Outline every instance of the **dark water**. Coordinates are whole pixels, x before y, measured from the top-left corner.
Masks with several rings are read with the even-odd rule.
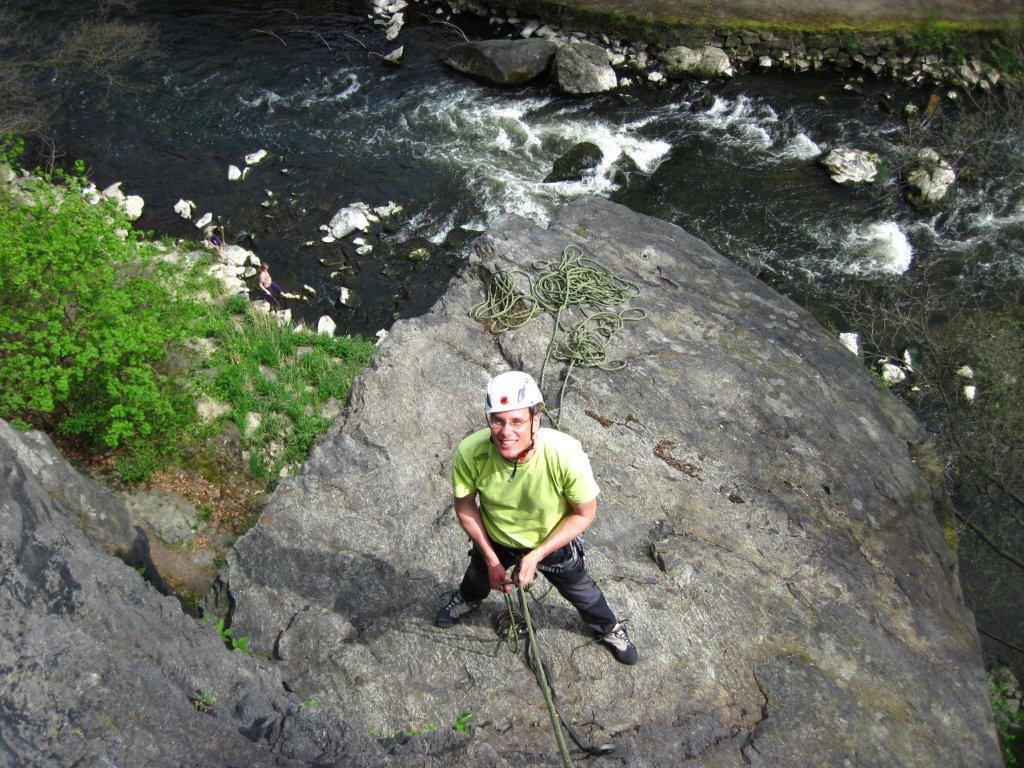
[[[431,305],[457,266],[458,246],[502,212],[512,211],[544,224],[557,204],[583,194],[602,194],[681,225],[797,298],[827,293],[829,283],[903,272],[930,261],[983,264],[997,276],[1020,274],[1024,219],[1018,190],[998,188],[993,198],[962,197],[951,216],[923,216],[887,190],[839,187],[815,161],[829,146],[852,145],[895,156],[899,110],[905,102],[925,103],[929,94],[878,82],[850,95],[835,77],[760,76],[707,86],[696,83],[578,100],[559,96],[545,85],[506,91],[476,84],[442,68],[438,53],[459,36],[410,5],[407,26],[395,43],[385,43],[383,29],[369,22],[364,6],[325,3],[220,5],[142,2],[132,18],[156,25],[160,55],[133,66],[123,77],[132,87],[108,92],[82,83],[58,114],[58,140],[68,157],[83,157],[100,187],[117,179],[147,202],[141,226],[162,234],[199,238],[199,231],[171,210],[180,197],[197,202],[197,216],[209,210],[227,229],[228,239],[252,248],[288,291],[310,285],[317,293],[310,302],[290,302],[295,315],[312,322],[325,313],[333,316],[342,331],[372,333],[398,317],[419,314]],[[374,251],[358,256],[350,240],[322,244],[323,226],[339,208],[359,200],[375,207],[393,200],[405,209],[366,237]],[[580,183],[544,184],[554,159],[583,139],[599,144],[605,157],[597,172]],[[228,164],[244,167],[243,156],[261,148],[271,153],[243,182],[227,181]],[[624,187],[613,182],[615,166],[627,156],[641,168]],[[389,67],[378,55],[402,44],[405,50],[403,67]],[[360,299],[356,308],[340,307],[334,300],[343,285]],[[407,254],[425,245],[431,253],[425,261],[411,260]],[[459,20],[470,32],[485,33],[477,21]]]

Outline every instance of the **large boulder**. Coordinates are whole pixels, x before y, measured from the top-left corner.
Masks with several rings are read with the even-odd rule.
[[[24,432],[17,431],[0,419],[0,443],[6,446],[31,472],[43,488],[66,510],[78,520],[82,528],[110,554],[120,558],[134,567],[151,567],[147,538],[143,532],[132,524],[129,511],[124,503],[110,491],[91,479],[83,476],[71,466],[45,433],[36,430]]]
[[[129,566],[110,556],[84,530],[74,507],[43,483],[57,473],[77,487],[85,482],[63,461],[46,466],[32,459],[0,420],[0,670],[0,701],[0,764],[14,766],[136,766],[140,768],[175,766],[389,766],[442,768],[453,759],[468,765],[505,765],[488,746],[449,730],[382,746],[361,730],[353,731],[335,708],[323,701],[304,701],[286,691],[277,670],[252,655],[226,649],[213,626],[185,616],[177,599],[160,595]]]
[[[906,193],[907,200],[919,208],[929,208],[939,205],[947,198],[956,179],[955,170],[932,148],[925,148],[918,153],[912,168],[905,174],[904,179],[907,188]]]
[[[607,52],[599,46],[588,43],[569,43],[559,47],[554,57],[553,72],[556,84],[561,92],[569,94],[590,94],[603,92],[615,89],[618,83],[617,77],[609,62]]]
[[[600,147],[592,142],[580,142],[554,162],[552,170],[544,180],[545,183],[580,180],[589,172],[599,166],[603,158],[603,153]]]
[[[730,59],[723,49],[711,46],[704,46],[697,48],[690,48],[683,45],[666,49],[659,57],[666,75],[672,79],[678,79],[686,77],[709,78],[721,76],[730,76],[733,72]]]
[[[444,51],[442,58],[447,65],[460,72],[493,84],[504,85],[521,85],[544,73],[548,68],[557,48],[556,43],[540,39],[522,40],[496,40],[462,43],[451,46]]]
[[[347,409],[314,449],[300,476],[283,478],[259,523],[239,541],[227,560],[235,623],[262,652],[276,654],[289,688],[340,707],[356,729],[392,729],[474,713],[475,740],[532,765],[555,763],[550,727],[535,680],[521,659],[503,651],[491,623],[502,602],[495,597],[451,630],[433,628],[433,611],[467,566],[467,539],[451,513],[450,461],[458,441],[482,425],[481,394],[490,375],[517,365],[538,374],[553,326],[549,315],[497,336],[467,315],[494,270],[554,259],[570,244],[641,288],[635,304],[649,314],[620,330],[609,351],[626,363],[619,372],[575,368],[560,409],[562,428],[583,442],[602,488],[597,521],[587,535],[587,562],[641,649],[637,667],[621,667],[586,634],[577,615],[556,594],[536,608],[543,649],[564,713],[591,743],[613,742],[622,765],[765,766],[1000,766],[975,627],[959,596],[952,555],[935,516],[932,493],[907,448],[926,436],[912,416],[811,315],[677,227],[600,199],[570,203],[545,230],[515,216],[501,217],[477,243],[475,262],[460,272],[429,314],[398,322],[354,385]],[[545,392],[554,399],[564,369],[551,362]],[[451,755],[451,765],[471,765],[463,756]]]

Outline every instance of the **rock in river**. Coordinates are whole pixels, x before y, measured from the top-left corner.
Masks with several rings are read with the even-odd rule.
[[[619,330],[609,353],[626,364],[619,372],[575,368],[561,408],[562,428],[584,443],[601,488],[597,521],[587,534],[588,563],[640,648],[641,664],[623,668],[589,638],[575,612],[555,594],[536,610],[543,649],[565,714],[592,743],[615,743],[619,764],[635,766],[874,766],[879,768],[1000,765],[975,626],[960,598],[952,554],[936,519],[932,490],[907,449],[927,436],[907,408],[876,383],[856,357],[802,309],[676,226],[596,198],[568,204],[545,230],[515,216],[501,217],[476,244],[477,262],[462,269],[431,313],[398,322],[354,385],[347,408],[314,449],[301,474],[281,480],[262,518],[227,557],[235,626],[263,653],[280,653],[278,670],[292,690],[343,711],[354,731],[396,731],[426,722],[451,723],[463,712],[475,713],[475,740],[514,764],[553,763],[552,735],[537,684],[521,659],[499,649],[492,622],[502,602],[494,596],[454,628],[437,630],[430,621],[443,594],[455,587],[467,563],[467,541],[451,510],[450,461],[458,441],[482,424],[481,401],[487,378],[517,362],[539,374],[553,323],[548,315],[496,337],[467,313],[483,295],[482,275],[559,256],[569,243],[641,288],[634,304],[649,314]],[[564,369],[550,364],[546,396],[555,398]],[[465,755],[451,754],[450,765],[474,765]]]
[[[836,148],[831,151],[820,161],[828,170],[833,180],[838,183],[859,183],[876,181],[879,171],[880,157],[874,153],[864,150],[845,148]]]
[[[568,94],[588,94],[604,92],[615,89],[618,83],[616,75],[610,64],[606,51],[597,45],[586,43],[569,43],[559,47],[554,57],[553,74],[559,90]]]
[[[543,181],[547,183],[567,181],[578,181],[600,164],[603,157],[603,153],[599,146],[591,142],[581,142],[555,161],[552,170]]]
[[[956,179],[956,175],[951,165],[939,156],[937,152],[929,147],[918,152],[916,166],[906,173],[904,180],[907,186],[907,199],[918,208],[927,208],[935,206],[942,202],[947,196]]]
[[[460,72],[499,85],[518,85],[528,82],[546,71],[557,49],[556,43],[540,39],[496,40],[462,43],[451,46],[442,53],[445,64]]]

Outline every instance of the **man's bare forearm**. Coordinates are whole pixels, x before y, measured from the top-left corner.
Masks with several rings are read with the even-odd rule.
[[[477,504],[474,496],[455,498],[454,505],[456,516],[461,526],[483,557],[487,565],[491,566],[499,562],[499,558],[495,552],[482,521],[482,514]]]

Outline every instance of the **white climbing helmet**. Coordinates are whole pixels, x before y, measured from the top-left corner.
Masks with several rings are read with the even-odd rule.
[[[543,397],[533,377],[523,371],[509,371],[493,377],[488,384],[485,397],[485,415],[539,405],[543,405]]]

